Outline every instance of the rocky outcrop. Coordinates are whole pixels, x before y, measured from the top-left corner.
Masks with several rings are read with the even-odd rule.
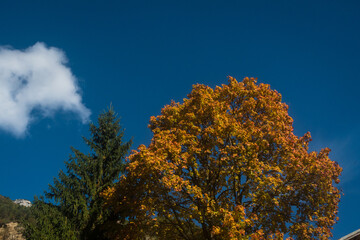
[[[17,199],[13,202],[22,206],[29,207],[33,206],[32,205],[32,204],[29,200],[21,199]]]
[[[0,228],[0,240],[25,240],[21,233],[21,226],[17,225],[19,224],[15,222],[11,222],[6,224]]]

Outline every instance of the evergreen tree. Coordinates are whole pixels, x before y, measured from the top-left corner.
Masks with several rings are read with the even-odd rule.
[[[76,149],[72,148],[72,154],[66,163],[66,171],[60,171],[58,178],[55,178],[53,185],[49,185],[49,191],[45,193],[47,200],[54,203],[58,208],[62,215],[71,221],[72,226],[75,226],[79,233],[79,238],[84,240],[93,239],[103,239],[101,231],[101,225],[111,213],[103,208],[103,200],[99,194],[109,187],[113,186],[125,168],[123,159],[128,152],[132,141],[126,142],[122,141],[124,132],[116,115],[111,106],[108,111],[99,115],[97,125],[90,124],[91,138],[83,138],[85,142],[90,148],[90,154],[85,154]]]

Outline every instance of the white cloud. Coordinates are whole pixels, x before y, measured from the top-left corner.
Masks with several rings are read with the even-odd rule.
[[[66,65],[67,61],[64,53],[59,49],[51,47],[47,47],[44,43],[36,43],[35,45],[24,50],[17,50],[0,46],[0,129],[7,131],[19,137],[25,134],[29,125],[34,117],[34,110],[41,112],[44,117],[48,116],[59,110],[69,111],[78,114],[83,123],[87,122],[91,112],[82,104],[82,100],[77,83],[77,79]]]

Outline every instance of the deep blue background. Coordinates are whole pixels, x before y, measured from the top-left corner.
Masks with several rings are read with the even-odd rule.
[[[359,129],[360,31],[360,1],[348,1],[317,0],[237,1],[116,1],[4,1],[0,1],[0,45],[9,45],[17,49],[24,49],[40,41],[63,50],[69,59],[68,65],[79,80],[84,103],[92,112],[92,121],[96,120],[97,115],[111,103],[119,114],[123,126],[126,130],[126,139],[134,138],[133,148],[150,142],[151,134],[147,127],[150,116],[159,114],[162,107],[173,100],[181,101],[191,90],[193,84],[202,83],[213,87],[226,83],[228,74],[241,80],[245,76],[258,78],[260,82],[268,83],[283,95],[283,99],[290,107],[289,111],[294,120],[295,134],[302,135],[309,130],[314,138],[310,149],[317,150],[326,146],[332,149],[331,158],[337,161],[344,169],[340,186],[344,193],[340,205],[339,213],[340,221],[334,228],[334,240],[359,228],[360,181],[359,166]],[[39,119],[31,125],[27,137],[19,140],[4,132],[0,132],[0,193],[13,199],[22,198],[32,200],[34,195],[40,195],[64,165],[63,161],[69,157],[71,145],[87,152],[80,136],[88,136],[88,127],[80,123],[74,116],[60,112],[51,119]]]

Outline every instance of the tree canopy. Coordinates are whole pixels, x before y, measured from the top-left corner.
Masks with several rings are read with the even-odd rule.
[[[61,240],[65,239],[70,240],[77,240],[79,236],[79,231],[65,215],[60,211],[59,207],[49,203],[46,203],[44,199],[35,199],[33,204],[30,209],[31,219],[27,219],[22,221],[24,227],[23,236],[28,240]]]
[[[214,89],[204,85],[194,85],[193,90],[181,104],[173,102],[162,109],[161,115],[151,118],[149,126],[154,135],[149,146],[141,145],[129,158],[129,163],[126,174],[115,187],[109,187],[103,194],[107,206],[118,214],[118,221],[113,223],[113,239],[138,239],[148,236],[176,239],[281,239],[329,239],[332,226],[337,220],[337,213],[340,194],[337,185],[342,168],[329,158],[329,149],[309,152],[310,132],[301,137],[295,135],[293,129],[293,120],[288,114],[288,106],[281,101],[281,95],[267,84],[258,84],[255,78],[246,78],[240,82],[230,76],[228,84]]]

